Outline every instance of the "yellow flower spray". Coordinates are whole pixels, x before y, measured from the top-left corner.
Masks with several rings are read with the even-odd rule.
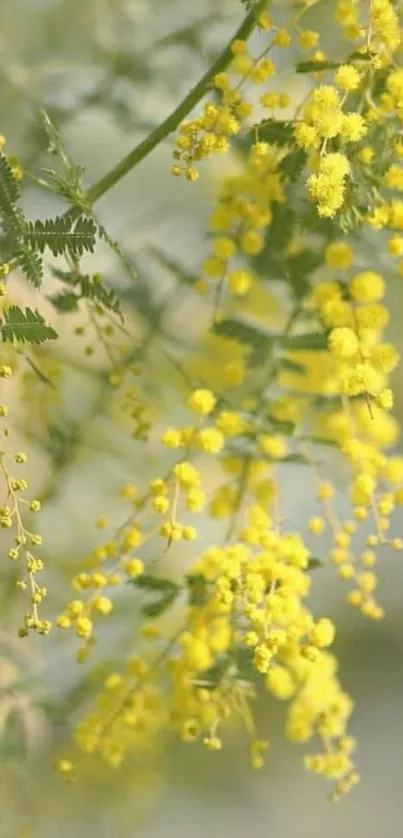
[[[403,182],[401,128],[403,113],[402,25],[400,4],[382,0],[337,0],[334,19],[344,38],[342,54],[329,58],[319,49],[321,33],[304,27],[304,17],[320,0],[296,3],[288,22],[277,23],[266,2],[249,2],[247,15],[231,42],[172,115],[88,192],[68,181],[71,210],[53,227],[26,227],[20,217],[18,245],[6,264],[33,272],[32,253],[41,241],[66,255],[69,271],[58,277],[67,284],[62,304],[82,317],[74,332],[85,337],[85,358],[101,352],[115,417],[123,417],[137,443],[153,441],[167,467],[142,486],[127,483],[120,491],[127,513],[115,531],[102,514],[96,524],[106,539],[89,554],[72,579],[72,596],[56,619],[56,628],[73,631],[79,641],[78,662],[87,662],[105,618],[117,613],[123,591],[135,591],[145,619],[133,643],[137,652],[105,677],[103,689],[74,732],[76,755],[65,753],[58,762],[60,772],[73,780],[81,771],[77,751],[117,769],[138,749],[154,749],[166,730],[175,732],[184,742],[201,742],[211,751],[221,750],[234,720],[243,730],[250,767],[262,769],[270,742],[256,727],[253,703],[261,690],[288,704],[284,733],[292,742],[313,744],[304,757],[305,768],[333,782],[332,799],[337,800],[360,779],[353,760],[355,741],[347,729],[354,702],[342,689],[332,645],[337,631],[330,617],[311,612],[308,597],[315,571],[328,561],[349,585],[348,602],[372,620],[383,618],[383,606],[375,598],[377,547],[403,550],[403,539],[389,535],[391,514],[403,501],[403,460],[394,450],[398,437],[390,378],[399,360],[398,352],[383,336],[389,319],[384,276],[358,256],[361,231],[388,231],[387,251],[393,260],[403,256]],[[83,275],[79,258],[91,245],[92,227],[68,225],[93,218],[93,204],[173,131],[173,175],[194,182],[215,155],[231,155],[234,169],[220,180],[217,202],[210,215],[208,250],[191,289],[196,303],[209,313],[195,325],[196,350],[179,358],[187,393],[181,416],[159,426],[158,410],[147,392],[147,356],[151,335],[134,339],[101,275]],[[22,629],[47,633],[51,624],[37,614],[45,592],[34,576],[44,565],[31,551],[41,540],[23,521],[21,503],[38,512],[40,501],[23,499],[27,483],[9,465],[23,463],[26,455],[0,450],[0,463],[6,490],[0,526],[14,531],[9,558],[25,560],[26,575],[17,584],[29,589],[32,606]],[[288,519],[281,475],[296,466],[307,469],[322,511],[308,518],[304,532],[296,532]],[[331,447],[348,469],[350,514],[340,518],[336,491],[324,452]],[[287,51],[296,75],[309,78],[309,89],[297,100],[277,82],[279,51]],[[6,305],[2,331],[11,351],[35,313],[17,315]],[[317,559],[309,547],[316,537],[329,534],[328,550]],[[1,201],[10,229],[18,195]],[[44,321],[34,317],[37,342],[52,338]],[[5,160],[2,173],[14,187],[20,173]],[[123,259],[124,255],[99,226],[98,233]],[[5,360],[0,373],[5,380],[13,371]],[[265,312],[275,300],[274,325]],[[360,526],[366,527],[364,548],[359,546]]]

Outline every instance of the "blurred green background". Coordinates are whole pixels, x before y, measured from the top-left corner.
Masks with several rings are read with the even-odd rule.
[[[359,739],[358,764],[364,778],[360,786],[334,809],[327,802],[323,783],[303,772],[301,749],[283,743],[283,710],[269,700],[259,706],[260,731],[273,742],[266,769],[259,775],[249,773],[244,742],[230,737],[222,753],[212,755],[197,746],[169,745],[166,753],[118,778],[112,773],[93,778],[90,785],[66,786],[51,771],[52,758],[67,736],[72,716],[83,708],[90,690],[85,671],[75,664],[69,640],[56,634],[43,641],[15,641],[16,616],[23,606],[15,598],[5,558],[1,575],[0,696],[1,759],[0,788],[0,838],[80,838],[191,836],[300,838],[326,835],[330,838],[399,838],[402,834],[403,742],[403,570],[399,556],[384,553],[379,564],[380,599],[388,614],[382,623],[373,625],[344,604],[345,591],[331,568],[316,573],[312,597],[318,612],[331,614],[339,628],[336,648],[341,660],[341,680],[357,702],[351,730]],[[38,117],[38,107],[45,107],[63,134],[72,158],[87,167],[88,182],[92,183],[172,110],[240,21],[243,9],[238,0],[2,0],[0,7],[0,131],[7,137],[7,152],[18,153],[26,166],[39,172],[45,142]],[[128,479],[139,483],[161,466],[154,448],[117,436],[107,415],[101,361],[86,363],[71,345],[71,328],[64,328],[55,356],[62,369],[62,399],[51,407],[47,432],[40,431],[41,390],[19,405],[15,434],[29,454],[31,489],[49,500],[41,517],[53,611],[66,602],[69,576],[98,537],[93,522],[105,510],[119,523],[118,487]],[[134,287],[107,248],[99,248],[89,264],[124,294],[130,323],[140,336],[151,323],[158,337],[157,320],[163,310],[162,328],[169,342],[178,332],[185,343],[193,337],[194,325],[203,315],[199,303],[152,258],[155,246],[195,273],[207,252],[206,225],[214,201],[221,162],[204,167],[200,180],[193,186],[171,178],[169,140],[101,202],[98,212],[108,231],[122,243],[139,271],[139,279]],[[402,279],[394,275],[387,258],[379,257],[381,235],[372,233],[361,241],[357,257],[363,266],[379,266],[387,273],[393,320],[389,335],[403,351],[400,323],[403,316]],[[181,377],[165,364],[156,340],[150,349],[147,387],[157,400],[161,415],[169,409],[175,419],[183,388]],[[125,598],[112,628],[106,628],[97,659],[118,658],[133,644],[137,624],[132,601]],[[314,506],[302,468],[290,466],[284,487],[293,528],[303,527]],[[324,47],[330,51],[339,34],[331,22],[332,2],[324,2],[308,15],[306,26],[324,31]],[[36,216],[58,210],[57,202],[32,186],[26,190],[26,211]],[[290,52],[273,57],[281,68],[280,83],[298,102],[307,90],[305,80],[297,86],[286,66]],[[403,419],[402,373],[395,375],[397,414]],[[287,18],[292,6],[282,0],[273,5]],[[403,528],[398,512],[394,524],[398,535]],[[336,475],[342,493],[344,475]]]

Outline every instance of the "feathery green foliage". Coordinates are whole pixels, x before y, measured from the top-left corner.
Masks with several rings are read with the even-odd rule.
[[[13,305],[8,308],[4,314],[4,320],[1,324],[0,328],[3,341],[18,342],[26,342],[36,344],[55,339],[59,336],[52,326],[48,325],[40,313],[36,310],[32,310],[28,308],[24,310],[17,306]]]

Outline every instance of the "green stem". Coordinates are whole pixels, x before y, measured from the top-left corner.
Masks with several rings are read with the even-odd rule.
[[[174,132],[183,119],[187,116],[204,96],[211,85],[214,76],[227,68],[233,56],[231,49],[232,42],[236,39],[246,40],[254,29],[259,15],[267,4],[267,0],[262,0],[253,7],[220,55],[174,111],[152,132],[97,182],[90,189],[87,196],[89,205],[93,205],[107,192],[112,188],[161,143],[170,133]]]
[[[252,32],[256,25],[258,17],[267,5],[270,0],[260,0],[249,12],[220,55],[174,111],[152,132],[98,181],[91,187],[85,197],[85,204],[87,211],[149,154],[171,133],[175,130],[182,121],[193,109],[204,96],[211,85],[215,75],[225,70],[231,61],[233,56],[231,45],[235,39],[246,40]],[[68,209],[65,214],[73,218],[81,214],[82,208],[77,205]],[[18,259],[9,260],[9,271],[14,270],[18,265]]]

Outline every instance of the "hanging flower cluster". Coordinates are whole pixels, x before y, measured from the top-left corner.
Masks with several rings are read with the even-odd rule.
[[[107,392],[112,391],[112,415],[137,441],[155,445],[153,462],[164,463],[144,485],[130,483],[122,486],[123,522],[115,531],[103,514],[96,524],[107,535],[74,572],[71,597],[56,619],[56,626],[78,637],[77,661],[88,662],[105,618],[116,613],[130,591],[144,616],[127,663],[110,671],[94,705],[75,730],[76,754],[64,754],[57,766],[71,780],[81,771],[78,753],[100,758],[116,769],[141,749],[154,753],[165,732],[173,731],[186,743],[200,742],[213,752],[224,747],[232,722],[243,730],[251,768],[262,769],[270,743],[255,721],[254,702],[263,690],[287,704],[285,731],[290,741],[313,744],[304,757],[305,768],[333,782],[332,799],[336,800],[360,780],[353,759],[355,741],[347,729],[354,704],[341,685],[333,643],[337,632],[331,617],[310,610],[309,593],[316,571],[328,562],[348,585],[347,601],[365,616],[379,621],[385,612],[376,594],[379,548],[402,551],[403,538],[393,533],[393,511],[403,505],[403,458],[395,451],[399,435],[391,379],[400,357],[385,335],[388,322],[386,269],[367,263],[366,236],[377,236],[397,274],[403,274],[403,140],[403,24],[401,4],[383,0],[337,0],[334,20],[341,38],[340,54],[329,57],[320,49],[321,32],[303,27],[317,0],[294,2],[289,22],[278,25],[266,2],[248,2],[248,17],[210,72],[196,87],[198,110],[175,126],[172,174],[196,182],[206,162],[226,153],[230,162],[210,216],[208,252],[191,284],[200,320],[194,325],[195,345],[177,360],[161,342],[163,359],[180,369],[188,392],[181,417],[168,418],[162,427],[147,374],[147,354],[152,332],[134,337],[122,322],[119,304],[98,275],[83,275],[76,252],[67,251],[69,271],[55,274],[67,286],[53,301],[60,310],[76,312],[75,335],[85,338],[84,357],[101,355]],[[44,565],[30,550],[41,541],[23,522],[21,503],[36,513],[40,501],[23,499],[27,486],[8,463],[25,463],[25,455],[0,449],[0,464],[7,489],[0,524],[14,533],[9,558],[25,560],[26,574],[17,584],[29,590],[32,605],[22,629],[48,633],[51,624],[38,616],[38,606],[47,593],[34,576]],[[289,519],[284,479],[296,468],[306,469],[317,510],[302,525]],[[15,360],[16,321],[10,301],[5,303],[3,335]],[[349,506],[340,505],[330,452],[344,465]],[[287,52],[296,78],[305,80],[295,95],[278,56]],[[90,215],[96,187],[86,196],[77,191],[74,204]],[[1,378],[11,377],[12,368],[2,356]],[[29,241],[44,233],[38,224]]]

